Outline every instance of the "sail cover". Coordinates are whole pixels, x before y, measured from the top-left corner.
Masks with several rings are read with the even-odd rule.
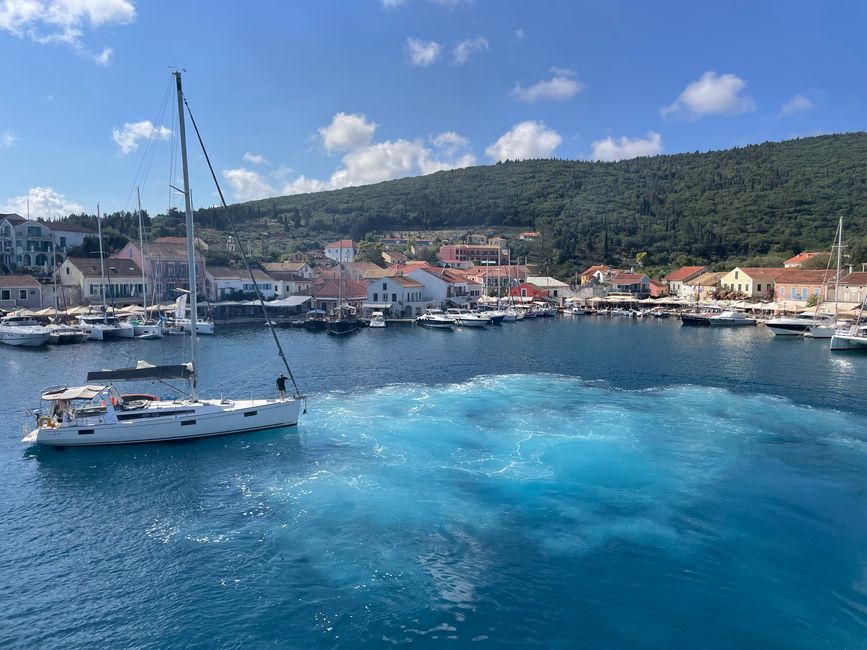
[[[87,375],[87,381],[124,381],[180,379],[189,380],[193,375],[192,364],[185,364],[156,366],[140,360],[136,367],[111,370],[90,371]]]

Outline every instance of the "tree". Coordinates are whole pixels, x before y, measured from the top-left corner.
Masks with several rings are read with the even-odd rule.
[[[800,267],[803,270],[825,270],[829,267],[830,257],[830,253],[820,253],[806,260]]]
[[[366,239],[358,242],[355,254],[355,261],[360,262],[368,262],[373,263],[381,267],[385,266],[382,254],[384,247],[382,243],[377,241],[369,241]]]

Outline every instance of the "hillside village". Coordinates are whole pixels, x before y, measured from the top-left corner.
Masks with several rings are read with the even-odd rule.
[[[522,301],[545,301],[561,306],[568,300],[583,302],[612,298],[650,301],[666,297],[678,300],[682,305],[720,299],[771,304],[774,311],[797,311],[834,297],[835,271],[801,269],[803,264],[819,253],[803,251],[776,268],[736,267],[726,271],[713,271],[707,266],[683,266],[659,277],[651,277],[639,266],[618,269],[600,263],[570,278],[552,277],[526,260],[510,259],[510,238],[470,234],[465,241],[441,243],[424,232],[389,233],[376,240],[377,263],[370,260],[371,243],[344,239],[328,243],[322,249],[289,255],[288,259],[265,261],[249,275],[244,269],[206,262],[214,248],[236,253],[237,242],[208,243],[196,238],[198,288],[211,304],[216,318],[232,319],[254,314],[249,305],[257,290],[289,317],[314,309],[330,312],[342,301],[354,306],[362,316],[380,310],[391,318],[414,318],[431,307],[470,306],[505,297]],[[189,286],[184,237],[159,237],[143,246],[130,242],[100,263],[98,257],[79,257],[74,252],[97,233],[71,223],[32,221],[15,214],[0,215],[0,265],[10,272],[0,276],[0,310],[93,307],[103,303],[103,291],[109,304],[119,308],[143,303],[170,305]],[[847,268],[839,281],[839,300],[860,305],[867,293],[867,273]],[[539,240],[541,233],[529,231],[512,235],[522,241]]]

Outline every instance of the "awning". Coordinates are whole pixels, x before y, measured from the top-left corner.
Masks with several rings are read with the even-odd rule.
[[[147,380],[190,379],[193,374],[191,364],[186,364],[159,366],[155,366],[140,360],[136,367],[111,370],[89,371],[86,376],[88,381],[100,380],[105,381],[132,381]]]
[[[363,309],[391,309],[394,303],[363,303],[362,306]]]
[[[58,400],[92,399],[107,389],[105,385],[88,385],[80,387],[65,387],[49,389],[42,393],[42,399],[51,401]]]

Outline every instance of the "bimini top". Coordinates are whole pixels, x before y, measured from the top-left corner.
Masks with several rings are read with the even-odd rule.
[[[90,371],[87,375],[87,381],[128,381],[182,379],[189,380],[193,375],[192,364],[185,364],[156,366],[144,361],[139,361],[136,367],[111,370]]]
[[[65,400],[90,400],[104,392],[109,387],[102,385],[88,385],[77,387],[68,387],[64,386],[45,389],[42,393],[41,398],[48,401]]]

